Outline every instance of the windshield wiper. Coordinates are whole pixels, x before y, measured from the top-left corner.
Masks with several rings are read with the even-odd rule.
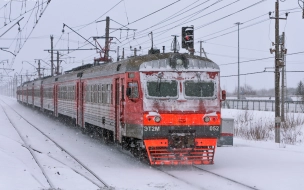
[[[160,94],[161,83],[161,79],[160,77],[157,81],[156,92],[158,92]]]

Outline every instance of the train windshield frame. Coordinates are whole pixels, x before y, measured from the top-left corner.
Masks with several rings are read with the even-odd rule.
[[[177,99],[178,97],[178,82],[175,80],[164,80],[158,79],[160,80],[147,81],[147,97],[152,98],[172,98]]]
[[[216,83],[213,81],[201,81],[187,80],[183,82],[185,99],[186,97],[187,99],[192,98],[198,98],[211,99],[215,99],[216,97]]]

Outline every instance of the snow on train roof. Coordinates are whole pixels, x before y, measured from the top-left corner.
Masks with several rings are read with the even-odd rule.
[[[186,68],[183,64],[179,65],[178,64],[174,67],[170,66],[171,63],[169,62],[172,60],[168,59],[152,60],[153,61],[146,62],[141,65],[139,70],[142,71],[199,71],[197,70],[204,71],[218,71],[220,70],[218,65],[212,62],[205,60],[198,59],[188,58],[188,64]]]
[[[96,66],[83,70],[83,78],[95,76],[101,76],[127,72],[134,71],[159,71],[163,70],[170,71],[177,71],[175,70],[182,71],[213,71],[217,72],[220,70],[218,65],[210,60],[206,58],[186,54],[172,53],[165,53],[161,54],[156,54],[140,56],[134,57],[127,59],[119,61],[120,62],[102,64],[98,66]],[[176,57],[182,57],[188,60],[188,64],[187,68],[177,67],[172,69],[170,65],[170,60]]]
[[[62,75],[52,76],[54,77],[49,76],[41,79],[37,79],[33,81],[29,81],[22,84],[26,85],[34,82],[37,83],[37,81],[42,82],[43,80],[43,84],[51,84],[55,82],[74,80],[79,77],[78,74],[80,73],[82,79],[89,78],[99,76],[107,76],[120,73],[136,71],[160,71],[165,69],[167,71],[215,71],[219,71],[219,67],[217,64],[206,58],[192,55],[176,53],[163,53],[159,54],[153,54],[133,57],[116,62],[106,63],[90,67],[86,67],[74,70],[73,69]],[[183,68],[178,66],[175,68],[171,68],[169,62],[173,57],[182,57],[188,60],[189,64],[187,68]]]

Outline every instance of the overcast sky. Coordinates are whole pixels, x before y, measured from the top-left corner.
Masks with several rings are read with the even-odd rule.
[[[12,2],[0,0],[0,36],[22,17],[18,17],[27,10],[28,12],[20,22],[21,33],[18,33],[18,24],[0,38],[0,47],[6,47],[10,51],[18,56],[14,59],[11,53],[0,51],[1,67],[16,69],[12,71],[0,71],[3,81],[7,73],[12,76],[16,73],[33,73],[36,69],[30,64],[37,65],[33,59],[41,59],[50,64],[50,54],[43,50],[51,48],[50,35],[54,35],[54,43],[55,49],[76,49],[86,44],[85,40],[66,27],[62,34],[63,23],[74,29],[87,39],[93,36],[103,36],[105,31],[105,22],[96,23],[96,21],[104,20],[108,15],[111,19],[110,28],[119,28],[123,25],[136,31],[116,31],[112,30],[110,35],[116,38],[110,48],[116,50],[119,45],[121,50],[124,46],[126,56],[131,55],[130,46],[137,49],[141,46],[139,54],[144,55],[152,45],[148,34],[153,30],[155,47],[161,48],[166,45],[166,52],[171,51],[170,48],[173,37],[171,35],[181,35],[181,26],[195,25],[195,46],[196,54],[199,55],[199,40],[205,41],[203,45],[209,59],[220,65],[221,71],[221,87],[231,92],[237,87],[237,77],[224,77],[226,76],[237,75],[238,48],[238,36],[236,22],[241,22],[240,29],[240,73],[244,74],[264,71],[273,71],[274,59],[264,59],[257,61],[248,61],[274,56],[269,50],[274,39],[274,20],[269,19],[268,12],[275,10],[275,0],[218,0],[168,0],[164,1],[158,0],[149,1],[145,0],[82,0],[52,0],[38,21],[37,25],[34,24],[45,7],[46,0],[40,0],[39,8],[36,0]],[[287,71],[304,71],[304,48],[303,44],[304,20],[297,0],[286,0],[280,3],[281,17],[285,17],[285,12],[290,12],[287,20],[280,20],[280,33],[286,32],[286,45],[288,52],[287,61]],[[60,58],[64,60],[61,65],[63,70],[67,70],[85,63],[92,63],[94,57],[99,57],[95,50],[88,51],[75,51]],[[269,72],[241,76],[241,85],[250,85],[255,89],[274,88],[274,72]],[[287,87],[295,87],[299,81],[304,79],[304,72],[287,72]],[[116,52],[111,52],[112,59],[116,60]],[[81,48],[94,48],[90,44]],[[42,67],[49,69],[49,66],[43,63]],[[101,39],[99,43],[103,46],[105,42]],[[12,22],[4,27],[4,23],[9,23],[11,19]],[[2,60],[9,59],[9,64]],[[187,52],[184,48],[179,52]],[[33,12],[29,10],[36,6]],[[46,69],[45,74],[51,72]],[[63,55],[68,52],[59,52]],[[156,11],[156,14],[148,15]],[[34,31],[30,33],[35,25]],[[30,37],[24,42],[30,34]],[[292,53],[303,52],[298,54]]]

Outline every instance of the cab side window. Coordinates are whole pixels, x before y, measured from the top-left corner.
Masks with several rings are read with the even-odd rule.
[[[132,99],[134,98],[138,98],[139,97],[138,88],[138,83],[136,82],[129,82],[127,87],[127,91],[126,92],[128,97]]]

